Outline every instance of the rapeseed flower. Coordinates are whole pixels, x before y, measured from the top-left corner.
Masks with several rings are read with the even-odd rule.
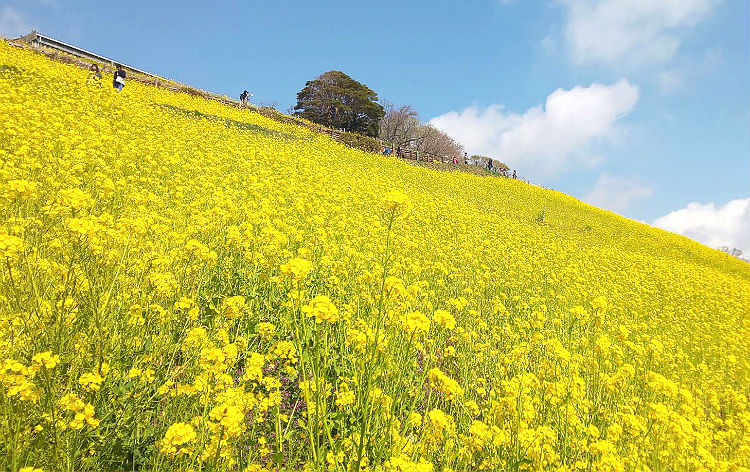
[[[45,352],[37,354],[31,358],[33,362],[48,369],[52,369],[56,367],[59,363],[60,359],[59,355],[53,355],[51,351],[45,351]]]
[[[414,311],[407,314],[404,323],[404,327],[407,332],[412,333],[425,333],[429,332],[430,325],[430,321],[428,317],[422,313],[417,311]]]
[[[435,323],[449,330],[455,329],[456,325],[456,321],[454,316],[449,312],[445,310],[439,309],[434,312],[432,320]]]
[[[164,454],[171,456],[179,456],[193,453],[194,447],[192,444],[196,439],[197,435],[194,429],[190,424],[182,423],[175,423],[168,428],[160,444],[160,451]]]
[[[319,323],[325,321],[329,323],[334,323],[340,319],[339,311],[327,295],[316,295],[310,303],[302,308],[302,312],[306,314],[307,317],[315,318],[316,322]]]
[[[281,266],[282,273],[290,277],[293,281],[297,282],[306,277],[312,271],[312,262],[301,258],[293,258],[288,262]]]
[[[250,111],[132,81],[122,93],[85,85],[86,72],[0,41],[0,117],[0,174],[0,434],[0,468],[65,463],[72,469],[112,469],[114,464],[154,464],[164,469],[260,470],[309,469],[430,471],[527,469],[543,471],[620,470],[744,470],[749,464],[750,325],[745,322],[750,298],[749,265],[682,238],[593,208],[561,194],[514,180],[435,171],[352,149],[279,116],[279,121]],[[546,208],[544,226],[535,217]]]

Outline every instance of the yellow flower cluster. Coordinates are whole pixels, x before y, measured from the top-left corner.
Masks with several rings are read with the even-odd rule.
[[[3,394],[9,398],[16,397],[23,401],[35,403],[39,398],[39,390],[36,385],[32,380],[36,374],[36,370],[34,365],[28,367],[21,363],[12,359],[4,359],[0,365],[0,380],[4,390]]]
[[[437,309],[433,315],[432,321],[437,324],[449,330],[455,329],[456,325],[456,321],[454,316],[449,312],[445,310]]]
[[[59,355],[53,355],[51,351],[46,351],[36,355],[31,358],[33,362],[48,369],[52,369],[56,367],[59,363],[60,359]]]
[[[86,372],[79,377],[78,382],[81,386],[87,389],[94,391],[99,391],[101,384],[105,379],[97,372]]]
[[[300,258],[294,258],[281,266],[281,272],[292,278],[296,282],[297,282],[306,277],[310,272],[312,268],[312,264],[310,261]]]
[[[431,387],[437,390],[445,395],[448,400],[453,400],[464,395],[464,389],[454,380],[449,377],[438,368],[433,368],[429,370],[428,375]]]
[[[192,443],[196,440],[197,435],[193,427],[189,424],[179,422],[169,426],[160,444],[160,449],[162,453],[170,456],[190,454],[193,450]]]
[[[429,443],[438,445],[450,438],[455,434],[455,422],[453,417],[439,409],[432,409],[427,415],[426,436]]]
[[[428,317],[422,313],[417,311],[414,311],[407,314],[405,318],[404,327],[407,332],[412,333],[425,333],[429,332],[430,326],[430,321]]]
[[[306,314],[306,316],[314,318],[319,323],[325,321],[329,323],[334,323],[340,319],[339,311],[327,295],[316,295],[310,302],[310,303],[302,308],[302,312]]]
[[[99,426],[100,421],[94,417],[95,412],[93,404],[85,403],[78,395],[71,393],[64,396],[60,399],[58,405],[63,411],[74,414],[70,422],[65,419],[58,420],[57,426],[63,430],[69,428],[73,430],[77,430],[82,429],[86,423],[94,428]]]
[[[0,438],[0,470],[17,470],[28,464],[46,470],[335,470],[423,472],[505,470],[563,472],[616,471],[746,471],[750,469],[750,265],[680,237],[595,209],[565,195],[513,180],[434,171],[352,149],[293,124],[197,97],[132,82],[120,93],[87,84],[85,71],[0,42]]]
[[[234,296],[226,299],[222,301],[223,312],[224,316],[229,319],[235,319],[241,316],[246,309],[246,300],[244,296]]]
[[[24,250],[23,241],[19,237],[7,234],[0,234],[0,259],[4,260],[16,260]]]

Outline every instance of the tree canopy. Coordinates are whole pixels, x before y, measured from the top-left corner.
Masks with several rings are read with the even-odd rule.
[[[294,108],[295,114],[309,120],[326,126],[371,136],[377,136],[380,120],[384,114],[384,108],[377,102],[378,96],[373,90],[357,81],[340,71],[328,71],[313,80],[306,82],[305,86],[297,95],[297,103]]]

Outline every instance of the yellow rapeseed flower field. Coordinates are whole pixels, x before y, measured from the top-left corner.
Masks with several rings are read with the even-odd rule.
[[[0,470],[147,470],[612,471],[750,471],[750,266],[716,250],[587,205],[565,195],[513,180],[434,171],[344,147],[321,135],[250,112],[132,82],[118,95],[108,82],[87,85],[85,71],[0,42]]]

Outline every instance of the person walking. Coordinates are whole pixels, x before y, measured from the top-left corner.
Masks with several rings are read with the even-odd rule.
[[[512,178],[514,179],[518,179],[517,178],[516,170],[513,170]]]
[[[489,171],[492,171],[493,169],[493,160],[490,158],[489,157],[487,167]]]
[[[126,73],[120,64],[116,64],[117,69],[114,74],[113,82],[113,86],[119,93],[124,88],[125,84]]]

